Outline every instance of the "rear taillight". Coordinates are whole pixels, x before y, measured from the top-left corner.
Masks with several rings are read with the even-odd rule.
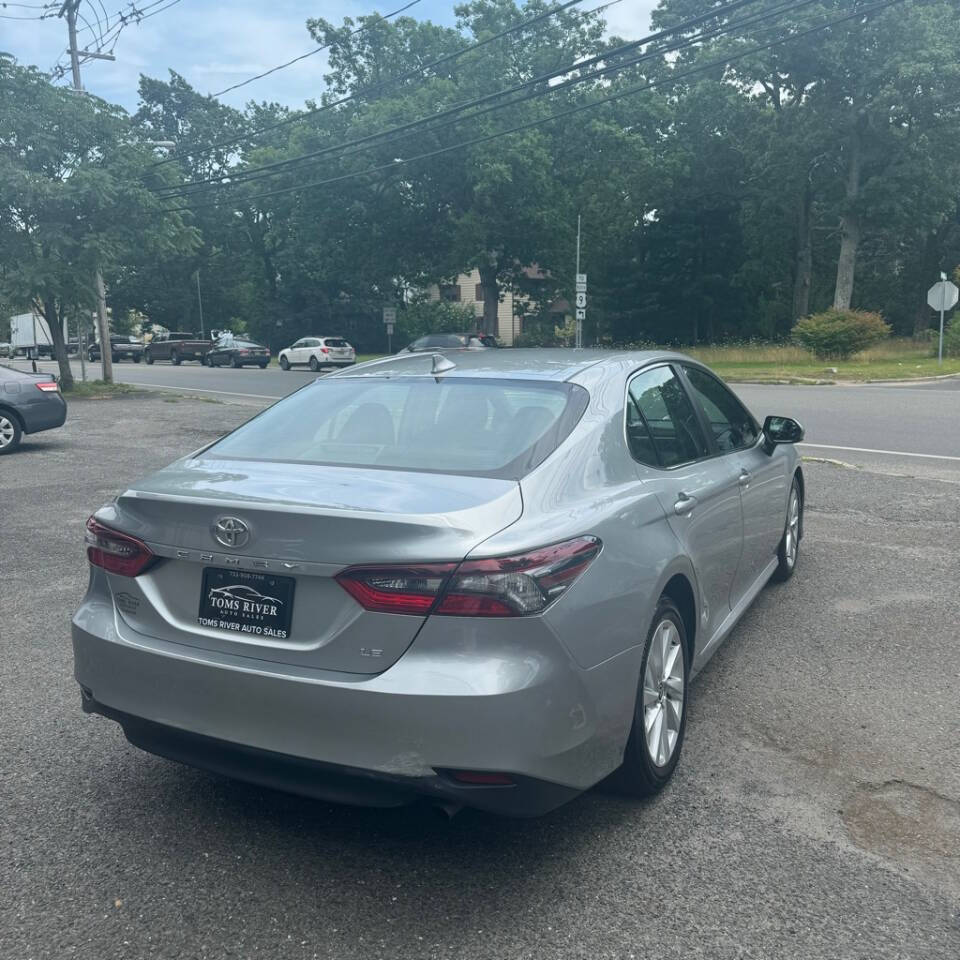
[[[38,382],[35,387],[44,392],[58,392],[59,388],[58,383],[54,381],[49,382]]]
[[[365,609],[379,612],[457,616],[510,617],[539,614],[558,599],[600,552],[601,542],[593,537],[581,537],[515,556],[469,561],[458,564],[429,564],[413,566],[351,568],[338,575],[337,580]]]
[[[322,347],[320,351],[324,354],[329,354],[329,349],[326,347]]]
[[[395,567],[356,567],[348,569],[337,576],[337,581],[364,609],[379,612],[424,615],[430,611],[450,575],[457,566],[453,563]]]
[[[87,521],[85,539],[88,559],[91,564],[102,568],[111,573],[129,577],[135,577],[142,573],[155,561],[156,557],[145,543],[126,534],[121,533],[103,525],[92,517]]]

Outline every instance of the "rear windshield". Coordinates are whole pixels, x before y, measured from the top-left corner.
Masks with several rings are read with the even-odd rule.
[[[339,348],[346,347],[347,343],[345,340],[337,338],[326,338],[324,342],[326,346],[330,347]]]
[[[324,379],[314,383],[286,398],[207,449],[200,458],[259,460],[405,470],[520,479],[553,452],[571,431],[587,406],[588,394],[582,387],[567,383],[469,378],[436,379],[404,376]]]

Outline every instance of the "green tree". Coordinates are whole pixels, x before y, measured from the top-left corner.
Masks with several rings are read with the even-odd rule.
[[[99,267],[108,279],[135,249],[164,254],[188,252],[195,241],[194,232],[186,228],[177,215],[160,215],[161,201],[137,178],[152,157],[131,133],[128,118],[120,108],[58,88],[33,68],[22,68],[9,61],[0,61],[0,100],[3,104],[4,122],[0,132],[0,197],[0,298],[35,307],[48,321],[64,387],[73,385],[62,329],[63,318],[92,310],[97,300],[93,277]]]

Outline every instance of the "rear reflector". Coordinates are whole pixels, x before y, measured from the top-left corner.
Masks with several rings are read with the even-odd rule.
[[[356,567],[345,570],[335,578],[365,609],[378,612],[469,617],[513,617],[539,614],[555,602],[584,571],[600,552],[601,544],[597,538],[585,536],[515,556],[453,563],[427,564],[410,566]]]
[[[39,382],[35,385],[38,389],[44,392],[58,392],[59,387],[57,382]]]
[[[513,779],[508,774],[477,771],[447,771],[450,778],[459,783],[474,785],[495,786],[510,786],[514,785]]]
[[[89,563],[112,573],[129,577],[136,577],[147,569],[157,558],[141,540],[108,528],[92,517],[87,521],[85,539]]]

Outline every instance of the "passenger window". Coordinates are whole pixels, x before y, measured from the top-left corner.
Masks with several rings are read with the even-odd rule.
[[[647,465],[658,466],[659,462],[654,448],[652,439],[635,400],[631,393],[628,397],[626,428],[628,445],[632,456],[638,461]]]
[[[714,377],[699,368],[685,367],[684,371],[691,386],[696,400],[703,410],[718,448],[723,453],[751,446],[758,438],[758,430],[751,416],[730,390]]]
[[[670,367],[662,366],[638,374],[630,383],[629,394],[644,420],[661,466],[667,467],[694,460],[707,455],[708,448],[693,407],[681,383]]]

